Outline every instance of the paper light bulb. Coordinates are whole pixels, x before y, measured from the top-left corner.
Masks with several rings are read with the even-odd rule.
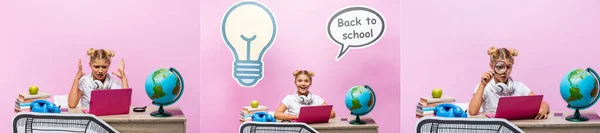
[[[253,87],[263,78],[263,66],[262,57],[272,44],[276,35],[276,24],[274,16],[267,7],[260,3],[253,1],[243,1],[235,4],[227,11],[223,19],[221,27],[222,36],[225,42],[232,52],[235,59],[233,63],[233,77],[241,86],[248,87]]]

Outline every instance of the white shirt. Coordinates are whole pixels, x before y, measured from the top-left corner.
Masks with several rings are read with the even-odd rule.
[[[325,101],[319,96],[314,94],[310,94],[312,95],[313,102],[309,105],[301,105],[299,99],[297,99],[297,94],[291,94],[293,95],[289,95],[285,96],[282,102],[287,108],[287,109],[284,114],[297,115],[300,113],[300,108],[304,106],[317,106],[322,105]]]
[[[483,112],[495,112],[497,108],[499,99],[501,96],[494,92],[494,88],[496,84],[494,79],[492,78],[485,87],[482,95],[483,101],[482,106]],[[514,92],[509,96],[528,96],[531,91],[526,85],[521,82],[514,80],[512,80],[512,84],[514,84]],[[473,94],[477,93],[476,92],[479,87],[480,83],[479,82]]]
[[[91,98],[91,94],[92,90],[96,90],[100,88],[96,88],[92,74],[88,74],[81,77],[79,83],[79,88],[81,92],[82,90],[82,95],[80,99],[80,102],[83,107],[89,107],[89,101]],[[118,78],[113,78],[111,75],[107,75],[105,80],[103,83],[103,88],[110,89],[120,89],[122,88],[122,84]]]

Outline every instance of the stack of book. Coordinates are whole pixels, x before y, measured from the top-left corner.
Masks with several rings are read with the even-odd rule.
[[[444,103],[453,103],[457,100],[454,97],[450,96],[444,96],[444,95],[439,98],[427,97],[421,97],[419,102],[417,104],[416,113],[416,117],[419,118],[426,116],[434,116],[434,110],[437,105]]]
[[[252,115],[256,112],[268,112],[268,107],[261,105],[260,105],[256,108],[252,108],[251,106],[247,106],[243,107],[242,108],[240,115],[240,122],[251,121],[252,121]]]
[[[30,106],[33,101],[38,100],[46,100],[52,96],[48,93],[40,92],[37,93],[39,94],[33,95],[29,94],[29,92],[24,92],[26,93],[19,93],[19,94],[15,102],[15,112],[30,112],[31,110]]]

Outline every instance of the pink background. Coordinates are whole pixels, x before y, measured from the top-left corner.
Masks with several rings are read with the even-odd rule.
[[[476,0],[464,1],[438,1],[404,0],[402,4],[401,61],[401,108],[402,132],[413,132],[416,124],[415,109],[420,96],[430,96],[432,88],[439,87],[443,89],[444,94],[455,96],[458,102],[468,102],[482,74],[489,69],[489,57],[486,50],[491,46],[515,48],[519,51],[519,56],[515,58],[515,63],[512,75],[515,79],[523,82],[538,94],[543,94],[552,111],[568,110],[560,95],[559,86],[561,78],[569,71],[576,68],[584,68],[591,67],[600,70],[597,51],[600,47],[599,42],[600,26],[599,1],[588,0],[562,1],[546,1],[542,0],[530,1],[515,0],[507,1],[480,1]],[[598,110],[600,106],[596,105],[588,110]]]
[[[29,85],[38,85],[41,91],[49,92],[53,94],[68,94],[77,70],[77,59],[82,58],[85,72],[90,73],[91,69],[87,65],[89,58],[85,53],[90,47],[112,49],[116,54],[109,72],[116,71],[121,58],[125,58],[126,70],[129,80],[129,84],[133,89],[132,105],[151,105],[151,101],[147,96],[144,89],[145,78],[155,69],[162,68],[174,67],[180,71],[186,82],[186,89],[181,99],[175,104],[171,106],[180,106],[187,118],[187,132],[199,132],[200,115],[198,102],[200,91],[200,62],[199,58],[200,38],[200,17],[199,2],[189,1],[62,1],[55,0],[49,1],[15,1],[0,1],[0,11],[2,20],[0,24],[0,45],[2,50],[0,57],[3,63],[0,70],[4,70],[0,80],[3,90],[0,94],[0,106],[4,107],[0,112],[0,123],[2,132],[7,132],[11,129],[14,104],[19,92],[27,92]]]
[[[367,84],[374,88],[378,102],[375,108],[368,116],[373,117],[380,126],[380,132],[400,132],[399,122],[400,86],[399,28],[400,24],[399,15],[399,1],[339,0],[331,0],[327,1],[315,0],[293,1],[260,1],[269,7],[277,19],[278,29],[277,37],[270,50],[265,53],[263,60],[265,64],[264,71],[264,78],[253,88],[243,88],[232,77],[232,62],[234,58],[231,52],[222,39],[220,29],[222,18],[225,12],[237,1],[229,0],[222,1],[203,1],[201,7],[201,63],[201,80],[203,91],[200,95],[200,115],[202,132],[236,132],[240,126],[239,113],[243,106],[248,106],[252,100],[256,100],[273,110],[277,108],[284,96],[291,94],[295,91],[294,78],[291,73],[297,69],[307,69],[315,72],[314,81],[310,91],[324,98],[326,102],[333,105],[338,118],[351,116],[344,103],[344,96],[347,90],[353,86]],[[330,41],[325,30],[326,23],[331,15],[339,9],[351,5],[365,5],[375,8],[385,17],[387,25],[386,33],[379,42],[365,49],[353,49],[341,60],[336,63],[335,58],[340,46]]]

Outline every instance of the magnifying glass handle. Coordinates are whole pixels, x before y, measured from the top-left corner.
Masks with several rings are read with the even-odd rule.
[[[490,78],[495,75],[495,71],[494,73],[489,74],[490,77],[483,78],[484,81],[489,81]]]

